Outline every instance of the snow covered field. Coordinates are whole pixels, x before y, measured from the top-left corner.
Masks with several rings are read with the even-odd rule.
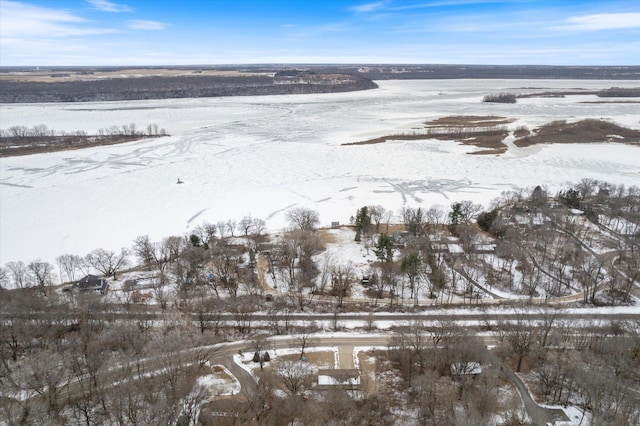
[[[518,119],[509,127],[533,127],[558,119],[604,118],[640,130],[640,103],[581,103],[608,100],[591,95],[519,99],[517,104],[482,104],[483,95],[504,91],[520,93],[581,88],[638,87],[638,81],[482,80],[421,80],[417,81],[380,81],[380,89],[354,93],[62,104],[0,104],[0,127],[45,125],[56,130],[85,130],[91,134],[100,128],[131,123],[142,127],[155,122],[173,136],[105,147],[0,159],[0,264],[16,260],[30,261],[39,258],[53,263],[56,256],[67,253],[83,255],[96,248],[117,249],[131,244],[136,235],[149,234],[152,240],[183,233],[205,221],[214,223],[248,216],[264,219],[270,229],[280,229],[286,224],[284,212],[293,205],[318,209],[323,226],[335,220],[345,224],[362,205],[379,204],[397,212],[403,205],[427,207],[466,199],[485,204],[505,190],[546,184],[552,190],[587,177],[640,187],[640,148],[618,144],[553,145],[511,149],[501,156],[465,155],[478,149],[447,141],[400,141],[376,145],[340,146],[345,143],[401,132],[410,132],[427,120],[450,115],[498,115]],[[185,184],[175,184],[179,177]]]

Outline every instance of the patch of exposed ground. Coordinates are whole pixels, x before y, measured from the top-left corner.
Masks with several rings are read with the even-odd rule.
[[[418,140],[431,139],[457,141],[465,145],[472,145],[483,149],[470,154],[500,154],[506,152],[508,148],[502,141],[509,135],[506,125],[515,119],[497,116],[448,116],[432,120],[424,123],[424,132],[418,131],[408,134],[389,135],[357,142],[346,143],[342,145],[365,145],[382,143],[393,140]]]
[[[337,239],[335,235],[336,234],[331,233],[329,229],[321,229],[317,231],[317,232],[320,239],[324,244],[333,244],[337,243]]]
[[[367,352],[358,352],[357,354],[361,376],[361,382],[364,388],[368,395],[375,395],[377,391],[376,374],[376,361],[375,352],[371,351]]]
[[[522,127],[518,127],[515,131],[514,129],[514,136],[517,138],[522,138],[530,135],[532,133],[531,132],[527,127],[523,126]]]
[[[362,145],[383,143],[388,141],[417,140],[431,139],[456,141],[465,145],[472,145],[483,149],[468,153],[473,155],[484,154],[498,155],[506,152],[508,148],[503,141],[509,134],[506,124],[513,123],[515,119],[497,116],[448,116],[424,122],[425,132],[416,131],[410,134],[402,134],[383,136],[362,141],[342,144],[343,145]],[[564,120],[555,121],[542,126],[532,131],[523,126],[514,129],[515,147],[525,147],[542,143],[592,143],[613,142],[631,144],[640,144],[640,131],[624,127],[606,120],[587,119],[572,123],[568,123]]]
[[[513,143],[520,148],[542,143],[591,143],[614,142],[632,144],[636,144],[640,143],[640,131],[627,128],[605,120],[587,119],[572,123],[568,123],[563,120],[551,122],[536,129],[532,135],[518,139]]]
[[[102,146],[118,144],[159,137],[160,136],[138,135],[124,135],[122,136],[103,138],[99,138],[95,136],[88,137],[74,138],[63,136],[58,136],[42,138],[26,138],[22,143],[14,143],[8,138],[0,138],[0,157],[6,157],[17,156],[74,150]]]
[[[630,88],[611,87],[611,88],[599,90],[593,90],[579,89],[560,91],[551,91],[535,93],[520,94],[515,97],[519,98],[564,98],[565,96],[578,95],[595,95],[599,97],[619,98],[632,97],[640,97],[640,87]]]
[[[464,128],[483,127],[505,125],[514,122],[516,119],[498,116],[464,116],[461,115],[457,116],[447,116],[428,121],[424,123],[426,128],[453,127],[460,127]]]
[[[56,70],[52,71],[20,71],[0,73],[0,80],[22,82],[50,82],[73,81],[87,81],[120,78],[163,77],[170,77],[190,75],[202,75],[226,77],[261,75],[271,75],[274,73],[260,72],[248,72],[237,70],[217,70],[179,69],[147,68],[133,68],[129,69],[105,70],[68,70],[60,71]]]

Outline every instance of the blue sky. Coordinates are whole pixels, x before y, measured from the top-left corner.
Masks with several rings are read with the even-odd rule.
[[[0,65],[163,65],[283,63],[392,63],[598,65],[640,65],[640,0],[587,1],[537,0],[504,1],[458,0],[321,0],[28,0],[20,1],[0,0]]]

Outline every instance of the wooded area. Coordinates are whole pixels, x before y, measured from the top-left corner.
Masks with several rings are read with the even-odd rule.
[[[278,235],[267,235],[265,221],[253,217],[201,224],[184,235],[167,237],[157,243],[144,235],[119,251],[97,249],[84,256],[65,254],[57,257],[58,279],[53,264],[39,260],[10,262],[0,269],[2,287],[0,337],[1,416],[11,423],[220,424],[279,424],[297,421],[307,424],[325,424],[346,419],[355,423],[485,424],[499,414],[505,425],[525,424],[514,386],[523,379],[540,402],[578,406],[593,424],[635,424],[639,419],[637,388],[640,378],[640,325],[636,319],[573,322],[564,318],[564,307],[634,304],[640,275],[640,191],[585,178],[552,196],[542,187],[505,193],[488,211],[470,202],[452,203],[450,210],[405,208],[399,214],[401,225],[391,221],[395,214],[381,206],[364,206],[356,211],[350,226],[355,242],[375,254],[365,281],[353,264],[342,259],[319,261],[330,241],[328,230],[320,230],[318,212],[301,207],[288,210],[290,229]],[[367,333],[384,328],[389,337],[387,348],[362,355],[359,384],[322,391],[314,387],[318,368],[272,359],[271,336],[293,335],[302,357],[321,331],[345,331],[345,314],[369,311],[357,327]],[[258,354],[255,368],[260,382],[243,379],[241,395],[219,399],[197,381],[216,363],[231,359],[229,342],[249,341],[238,348]],[[473,324],[462,326],[453,315],[436,320],[419,319],[425,304],[483,306],[491,299],[510,308],[502,315],[485,311]],[[114,286],[123,274],[129,277],[120,288],[100,292],[67,286],[96,271]],[[402,313],[408,319],[383,326],[377,312]],[[476,337],[478,330],[490,334],[492,349]],[[303,313],[313,319],[297,319]],[[521,373],[515,380],[510,370]]]

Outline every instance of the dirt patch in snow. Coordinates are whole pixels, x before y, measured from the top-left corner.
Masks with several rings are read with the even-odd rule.
[[[640,131],[627,128],[605,120],[588,119],[572,123],[568,123],[564,120],[553,121],[535,130],[532,135],[519,139],[514,142],[517,147],[525,147],[542,143],[591,143],[614,142],[632,144],[636,144],[640,143]]]
[[[451,116],[441,117],[424,123],[426,128],[433,127],[460,127],[464,128],[484,126],[482,127],[505,125],[514,122],[516,119],[499,116],[486,116],[460,115],[458,116]]]
[[[429,121],[424,123],[424,130],[418,129],[413,133],[405,134],[390,135],[369,139],[364,141],[342,144],[346,145],[365,145],[382,143],[393,140],[407,141],[431,139],[456,141],[466,145],[476,146],[484,150],[472,152],[471,154],[501,154],[507,151],[508,147],[502,142],[509,134],[506,125],[516,120],[514,119],[498,116],[448,116]]]
[[[506,126],[516,120],[499,116],[448,116],[425,122],[424,133],[418,129],[413,133],[405,134],[389,135],[342,145],[361,145],[376,144],[391,141],[406,141],[431,139],[456,141],[465,145],[471,145],[484,149],[468,153],[473,155],[484,154],[498,155],[504,153],[509,149],[503,140],[510,134]],[[603,119],[587,119],[576,122],[568,123],[564,120],[553,121],[536,129],[532,132],[524,128],[517,128],[514,134],[517,139],[513,143],[518,147],[526,147],[537,144],[546,143],[591,143],[616,142],[636,145],[640,143],[640,130],[627,128]]]

